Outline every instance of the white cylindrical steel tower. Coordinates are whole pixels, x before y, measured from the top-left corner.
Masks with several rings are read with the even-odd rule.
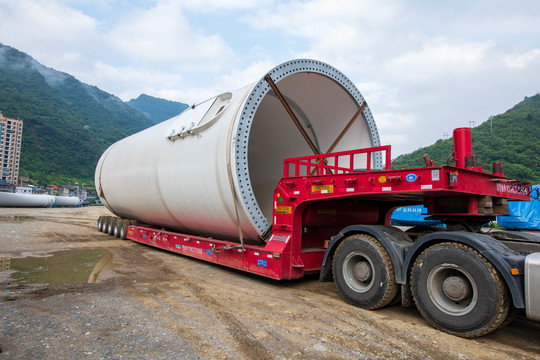
[[[95,175],[96,189],[106,207],[120,217],[187,233],[231,240],[239,240],[239,227],[246,242],[257,242],[271,224],[273,191],[282,175],[283,159],[291,157],[309,155],[313,153],[268,82],[263,76],[258,82],[235,91],[225,93],[184,111],[180,115],[117,142],[107,149],[99,160]],[[277,66],[268,73],[320,153],[326,153],[364,102],[362,95],[348,78],[332,66],[316,60],[301,59],[289,61]],[[369,107],[366,106],[360,115],[333,150],[339,151],[380,145],[377,129]]]

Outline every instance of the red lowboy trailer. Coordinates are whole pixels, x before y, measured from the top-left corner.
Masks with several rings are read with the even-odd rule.
[[[382,308],[401,296],[402,306],[416,306],[424,318],[436,328],[463,337],[477,337],[495,330],[514,316],[518,309],[525,309],[528,318],[540,322],[540,238],[529,234],[504,231],[482,232],[482,225],[494,220],[496,216],[508,214],[507,200],[529,200],[529,185],[503,176],[500,164],[495,164],[493,174],[483,173],[481,168],[477,168],[471,150],[470,129],[464,128],[454,130],[454,165],[439,166],[426,158],[426,167],[410,169],[390,169],[390,145],[357,150],[285,159],[282,178],[274,190],[272,228],[264,240],[266,245],[252,245],[176,232],[127,219],[99,217],[98,230],[170,251],[275,279],[297,279],[307,274],[320,273],[320,281],[334,281],[346,302],[368,309]],[[413,228],[405,230],[390,225],[391,214],[397,207],[424,204],[431,218],[445,222],[446,228]],[[376,157],[385,158],[385,170],[373,169],[371,165]],[[354,169],[355,159],[364,158],[366,169]]]

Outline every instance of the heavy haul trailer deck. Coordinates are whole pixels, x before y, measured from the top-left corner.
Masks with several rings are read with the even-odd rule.
[[[525,309],[528,318],[540,321],[540,241],[536,236],[507,232],[479,233],[481,225],[508,211],[506,200],[529,200],[527,184],[503,177],[498,166],[495,175],[480,172],[470,160],[470,139],[455,133],[455,166],[438,166],[428,160],[424,168],[390,170],[390,146],[286,159],[284,163],[283,176],[273,194],[272,230],[264,245],[253,245],[175,232],[116,218],[100,219],[97,224],[100,230],[152,246],[275,279],[295,279],[311,273],[320,273],[320,281],[335,281],[340,292],[347,302],[364,308],[375,309],[389,305],[400,293],[403,306],[416,306],[424,318],[435,327],[458,336],[473,337],[484,335],[496,329],[514,316],[517,309]],[[448,229],[412,229],[406,231],[390,226],[390,216],[395,207],[424,204],[432,218],[443,220]],[[377,157],[386,159],[384,170],[373,169],[371,165]],[[365,169],[354,169],[359,157],[364,159]]]

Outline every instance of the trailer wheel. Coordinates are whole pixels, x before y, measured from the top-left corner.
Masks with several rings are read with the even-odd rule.
[[[126,240],[127,238],[127,228],[129,224],[130,226],[130,221],[128,220],[121,220],[119,223],[119,238],[123,240]]]
[[[510,307],[509,313],[504,321],[499,327],[499,329],[504,327],[510,324],[518,315],[520,311],[521,310],[517,308],[512,305]]]
[[[109,228],[109,223],[111,222],[112,218],[111,216],[106,216],[104,220],[102,232],[106,234],[108,234]]]
[[[117,218],[115,217],[110,217],[108,220],[106,233],[110,234],[108,235],[113,235],[114,233],[114,229],[116,222]]]
[[[98,228],[100,232],[106,233],[108,228],[108,226],[109,216],[102,216],[101,223],[100,225],[98,222]]]
[[[119,237],[120,233],[120,229],[121,223],[123,220],[124,219],[116,218],[114,222],[113,223],[113,233],[112,235],[117,238]]]
[[[102,225],[104,216],[99,216],[97,222],[97,227],[98,231],[102,231]]]
[[[493,331],[503,324],[509,313],[511,302],[503,279],[491,263],[475,250],[462,244],[450,243],[442,243],[430,247],[423,251],[414,263],[411,274],[411,284],[413,297],[417,308],[426,321],[436,328],[455,335],[467,338],[472,338],[484,335]]]
[[[398,291],[392,262],[387,252],[377,239],[371,236],[363,234],[358,234],[346,238],[338,247],[333,259],[334,280],[341,294],[347,302],[353,305],[369,309],[377,309],[386,306],[395,298]]]

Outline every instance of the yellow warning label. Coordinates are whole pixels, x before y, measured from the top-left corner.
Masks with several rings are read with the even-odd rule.
[[[276,213],[279,214],[292,214],[292,207],[290,206],[277,206],[276,209]]]
[[[387,180],[386,176],[380,176],[378,179],[379,182],[381,183],[385,183]]]
[[[312,188],[312,193],[319,191],[322,193],[333,193],[334,191],[334,185],[313,185]]]

